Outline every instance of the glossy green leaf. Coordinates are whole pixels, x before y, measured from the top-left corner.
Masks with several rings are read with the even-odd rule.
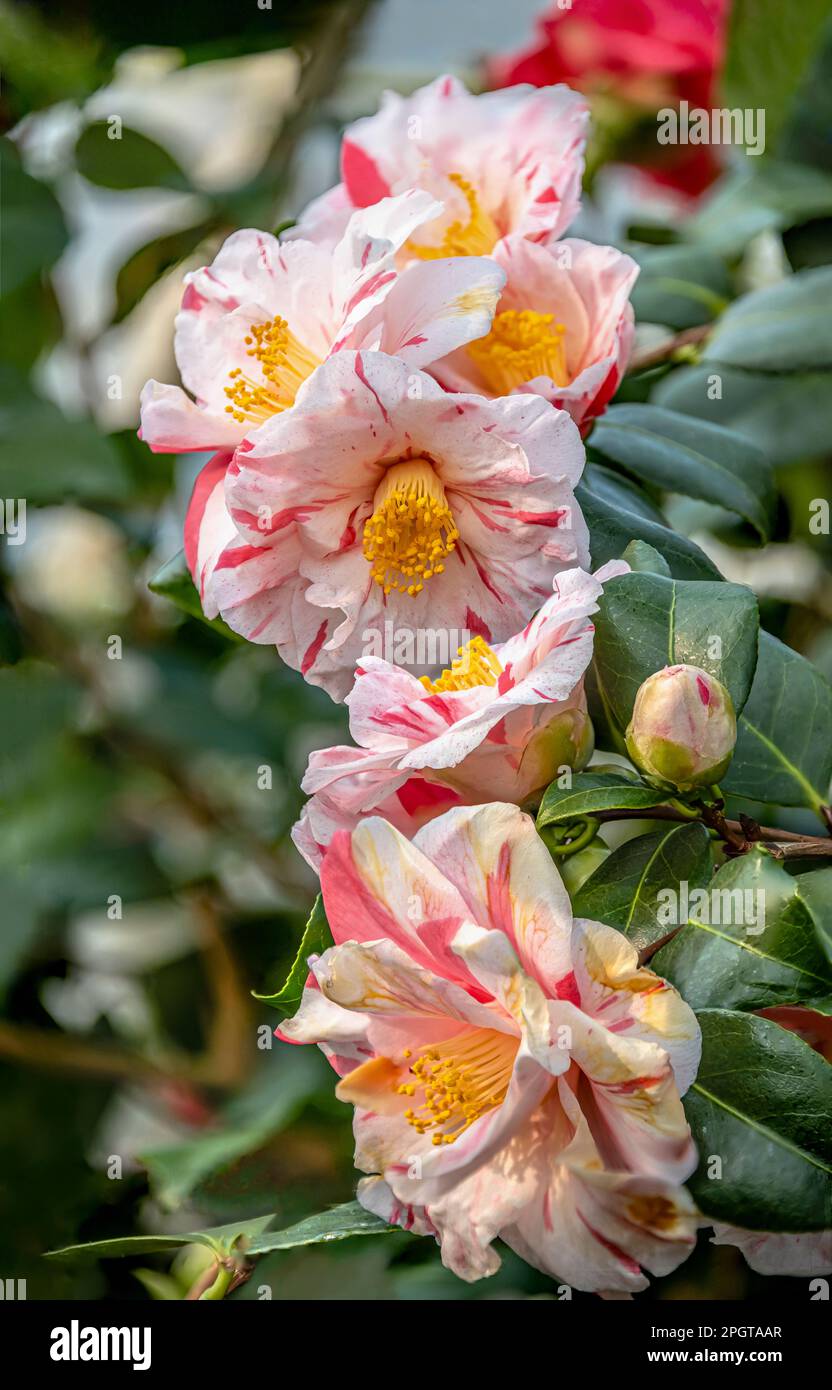
[[[333,944],[332,937],[320,893],[314,904],[305,928],[296,957],[289,975],[280,990],[272,995],[258,994],[256,998],[289,1014],[295,1011],[301,1001],[303,990],[308,973],[308,960],[311,955],[321,953]]]
[[[773,477],[767,458],[743,438],[719,426],[653,405],[613,405],[594,427],[590,440],[592,448],[628,470],[642,481],[664,489],[715,504],[737,513],[754,528],[763,541],[772,534],[776,497]]]
[[[832,1067],[800,1038],[766,1018],[724,1010],[703,1010],[698,1016],[702,1032],[702,1059],[696,1079],[683,1101],[699,1154],[699,1166],[687,1185],[701,1211],[712,1219],[754,1230],[795,1232],[828,1229],[832,1223]]]
[[[664,557],[650,545],[643,541],[635,540],[630,543],[625,550],[622,557],[629,565],[632,571],[652,573],[670,577],[670,570]]]
[[[274,1251],[342,1240],[354,1236],[385,1234],[394,1232],[399,1228],[389,1225],[377,1216],[365,1210],[356,1200],[304,1220],[282,1231],[266,1232],[254,1238],[247,1247],[247,1253],[253,1256]]]
[[[556,780],[549,786],[543,796],[537,817],[537,826],[564,824],[601,811],[626,809],[633,810],[644,810],[647,816],[649,809],[667,801],[667,793],[648,786],[635,777],[629,778],[624,774],[589,771],[573,775],[570,788],[561,788]]]
[[[733,760],[722,785],[727,792],[759,801],[788,806],[805,806],[817,810],[828,801],[832,771],[832,687],[811,663],[770,635],[761,632],[758,665],[749,699],[738,721],[738,738]]]
[[[813,916],[800,894],[800,884],[764,850],[754,850],[725,865],[714,877],[707,894],[696,895],[692,884],[684,901],[687,924],[654,958],[651,967],[674,984],[693,1009],[722,1008],[743,1011],[757,1010],[782,1005],[799,1005],[832,1014],[832,968],[815,933]]]
[[[824,868],[807,872],[797,876],[798,894],[810,915],[815,929],[816,938],[828,962],[832,965],[832,865]]]
[[[689,891],[706,886],[711,876],[710,840],[704,825],[691,824],[671,824],[626,842],[613,852],[582,886],[573,903],[575,914],[615,927],[627,936],[639,950],[665,937],[672,928],[661,914],[663,900],[658,894],[669,889],[678,892],[682,883],[687,883]],[[654,963],[658,956],[650,964],[661,976],[666,973]]]
[[[596,468],[588,467],[574,492],[590,531],[590,545],[593,567],[598,567],[621,556],[633,540],[644,541],[662,555],[674,575],[680,578],[719,579],[719,572],[714,564],[694,542],[672,530],[663,520],[657,520],[655,509],[647,513],[640,504],[638,491],[624,487],[623,480]]]
[[[626,730],[639,686],[650,675],[670,664],[683,663],[699,666],[728,687],[737,713],[743,708],[750,689],[757,656],[758,615],[756,599],[750,589],[727,583],[681,581],[647,573],[630,573],[607,582],[595,620],[594,670],[598,687],[619,729]]]
[[[721,318],[703,350],[702,361],[708,363],[774,372],[805,370],[810,371],[832,366],[832,314],[828,311],[832,292],[832,267],[825,266],[798,272],[775,285],[754,291],[734,303]]]

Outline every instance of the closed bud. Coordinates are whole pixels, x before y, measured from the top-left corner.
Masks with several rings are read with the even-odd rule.
[[[667,666],[648,678],[639,688],[626,736],[627,751],[634,764],[650,779],[675,790],[686,791],[718,782],[730,764],[736,740],[736,717],[729,692],[719,681],[700,668],[689,665]]]
[[[586,766],[594,750],[594,731],[583,697],[570,708],[562,709],[548,718],[529,739],[522,754],[521,765],[525,782],[533,789],[544,787],[557,777],[561,769],[566,768],[578,771]]]

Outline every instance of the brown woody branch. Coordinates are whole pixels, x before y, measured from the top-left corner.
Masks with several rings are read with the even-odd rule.
[[[634,354],[631,358],[627,370],[629,374],[656,366],[673,359],[682,349],[701,344],[711,332],[714,325],[710,323],[695,326],[680,332],[653,348],[643,350]]]
[[[778,828],[762,826],[744,816],[739,820],[728,819],[718,810],[707,807],[701,821],[716,832],[725,843],[729,851],[735,854],[744,853],[758,843],[762,843],[776,859],[824,857],[832,857],[832,838],[806,835]],[[661,820],[679,823],[695,823],[691,817],[670,806],[642,809],[625,809],[593,812],[594,818],[602,822],[630,819],[645,820]]]

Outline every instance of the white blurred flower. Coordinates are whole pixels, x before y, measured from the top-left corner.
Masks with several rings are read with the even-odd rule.
[[[210,192],[240,185],[256,173],[266,157],[280,118],[294,99],[301,60],[291,48],[183,66],[184,55],[177,49],[142,47],[126,51],[117,61],[113,82],[91,95],[84,112],[91,121],[119,115],[124,124],[156,140],[171,152],[197,187]]]
[[[35,609],[71,622],[82,622],[118,615],[128,611],[133,601],[133,589],[123,534],[115,524],[98,514],[72,506],[29,510],[26,544],[7,548],[8,562],[14,573],[19,593],[25,602]]]

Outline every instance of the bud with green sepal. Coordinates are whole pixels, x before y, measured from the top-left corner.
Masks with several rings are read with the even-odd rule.
[[[648,678],[639,689],[626,735],[626,747],[631,760],[651,782],[676,791],[687,792],[717,783],[724,775],[732,758],[737,735],[736,718],[730,694],[722,683],[702,669],[691,665],[667,666]]]

